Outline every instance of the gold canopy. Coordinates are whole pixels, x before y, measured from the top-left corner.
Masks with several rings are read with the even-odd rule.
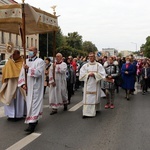
[[[28,4],[24,4],[25,18],[25,34],[28,35],[41,33],[45,33],[58,30],[58,25],[57,16],[55,16],[51,14],[36,8],[31,6]],[[12,4],[10,5],[4,5],[0,6],[0,31],[9,32],[16,34],[20,34],[20,28],[22,28],[22,8],[21,4]]]

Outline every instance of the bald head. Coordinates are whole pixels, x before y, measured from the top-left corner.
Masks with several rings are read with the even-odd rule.
[[[31,55],[31,58],[36,56],[37,54],[37,48],[35,47],[31,47],[28,49],[30,54],[30,52],[33,52],[33,55]],[[29,55],[29,57],[30,57],[30,56]]]
[[[37,52],[37,48],[35,47],[31,47],[30,46],[29,51],[32,51]]]
[[[57,56],[62,57],[62,54],[61,53],[57,53],[56,56],[57,58]]]
[[[57,62],[61,62],[63,57],[61,53],[57,53],[56,56],[56,60]]]

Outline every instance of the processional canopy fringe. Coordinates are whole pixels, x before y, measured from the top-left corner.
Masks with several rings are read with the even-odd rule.
[[[58,29],[58,23],[57,16],[51,14],[44,11],[31,6],[28,4],[24,4],[25,17],[26,19],[25,18],[26,29],[25,27],[26,35],[28,35],[42,33],[47,33],[53,31],[57,31]],[[16,34],[20,34],[20,30],[19,30],[22,25],[22,8],[21,4],[12,4],[10,5],[4,5],[0,6],[0,30],[6,32],[10,32]]]

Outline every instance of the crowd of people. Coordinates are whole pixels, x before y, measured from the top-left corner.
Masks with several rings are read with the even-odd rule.
[[[58,113],[58,109],[63,106],[65,112],[66,110],[67,112],[68,106],[71,102],[71,98],[76,92],[79,88],[83,88],[83,111],[82,118],[92,117],[96,116],[96,112],[100,110],[101,98],[105,97],[106,100],[105,109],[115,109],[115,97],[116,93],[119,93],[121,88],[125,90],[125,98],[129,101],[134,93],[135,89],[135,84],[136,82],[141,85],[142,93],[144,96],[148,91],[149,86],[150,88],[150,60],[146,58],[142,59],[135,59],[132,54],[123,58],[111,56],[97,56],[94,52],[90,52],[87,57],[82,57],[78,56],[74,58],[71,56],[63,57],[61,53],[57,53],[54,62],[51,62],[50,57],[43,60],[37,57],[37,48],[32,47],[29,48],[28,57],[24,63],[19,51],[15,50],[11,58],[9,59],[2,72],[2,84],[0,92],[0,100],[5,104],[4,108],[6,117],[8,115],[8,120],[15,121],[20,119],[25,118],[25,123],[29,125],[25,130],[26,134],[31,134],[35,129],[38,123],[39,118],[42,116],[43,110],[43,97],[47,87],[49,94],[49,104],[51,108],[50,115],[54,115]]]

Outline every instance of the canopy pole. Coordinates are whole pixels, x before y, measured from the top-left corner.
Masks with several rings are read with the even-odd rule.
[[[26,64],[26,37],[25,24],[25,5],[24,1],[26,0],[22,0],[22,44],[24,52],[24,64]],[[28,70],[24,69],[25,73],[25,81],[26,89],[27,87],[27,71]],[[27,89],[26,90],[26,96],[27,94]]]
[[[54,28],[53,35],[53,78],[55,83],[55,64],[54,66],[55,62],[56,50],[56,32]],[[54,6],[50,7],[54,10],[53,11],[54,16],[56,16],[56,11],[55,10],[56,6]]]
[[[55,61],[56,49],[56,31],[53,31],[53,78],[55,82],[55,66],[54,63],[55,65]]]

